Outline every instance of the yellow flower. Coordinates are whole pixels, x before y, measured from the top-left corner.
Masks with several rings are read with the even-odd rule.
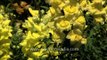
[[[34,60],[34,59],[29,57],[27,60]]]
[[[4,28],[3,30],[2,28],[2,33],[7,33],[8,31],[8,29]]]
[[[57,22],[56,25],[58,29],[63,30],[67,30],[71,29],[71,25],[70,21],[66,20],[61,20]]]
[[[33,17],[28,17],[28,21],[31,23],[35,23],[33,21]]]
[[[48,27],[51,29],[55,29],[54,23],[55,23],[53,20],[52,22],[48,22],[47,24],[47,28]]]
[[[40,52],[33,52],[32,54],[36,57],[39,57],[43,54]]]
[[[42,31],[41,26],[36,24],[34,24],[34,28],[38,31]]]
[[[4,55],[4,56],[0,58],[0,60],[7,60],[11,57],[8,55]]]
[[[32,16],[38,17],[39,15],[39,11],[37,10],[33,10],[30,8],[28,9]]]
[[[80,16],[74,21],[73,26],[74,30],[75,28],[83,30],[84,28],[85,30],[85,24],[86,22],[84,16]]]
[[[85,16],[80,16],[76,19],[75,23],[79,23],[78,22],[82,24],[84,24],[86,21],[84,17]]]
[[[71,43],[72,42],[76,41],[81,43],[82,44],[86,44],[87,43],[87,39],[82,36],[84,34],[80,31],[78,30],[80,29],[73,29],[75,30],[71,30],[68,34],[66,38],[69,39],[70,39]]]
[[[44,55],[41,57],[45,58],[48,57],[48,54]]]
[[[26,46],[23,46],[22,51],[25,55],[27,55],[31,54],[30,47],[29,48],[26,44]]]
[[[3,47],[8,50],[10,47],[9,48],[10,44],[10,41],[8,41],[4,43],[3,42],[2,47]]]
[[[100,2],[100,0],[95,0],[95,2],[91,3],[88,8],[89,12],[92,14],[97,15],[101,15],[106,14],[106,10],[105,12],[102,2],[103,4],[103,1]]]
[[[70,0],[63,0],[65,4],[69,4],[70,2]]]
[[[86,44],[87,43],[87,39],[86,38],[82,38],[81,42],[82,44]]]
[[[0,14],[0,20],[3,19],[4,19],[4,18],[2,14]]]
[[[71,15],[78,12],[78,8],[79,7],[75,6],[68,5],[64,7],[64,11],[65,15]]]
[[[64,34],[58,34],[58,32],[51,30],[48,31],[52,34],[52,39],[54,42],[61,43],[63,41],[61,39],[63,38],[60,36]]]
[[[53,16],[56,12],[56,11],[54,7],[50,7],[49,11],[46,13],[51,13]]]
[[[32,26],[30,22],[26,20],[25,23],[24,22],[22,26],[26,28],[31,28]]]
[[[0,60],[8,60],[8,58],[10,58],[9,54],[10,42],[9,37],[13,36],[12,35],[11,33],[12,31],[11,25],[10,27],[9,25],[11,20],[8,19],[8,15],[5,13],[4,12],[3,6],[0,6]],[[3,14],[3,15],[2,16],[2,14]]]
[[[26,39],[30,39],[33,38],[32,35],[31,31],[28,31],[26,38]]]
[[[32,35],[33,39],[37,39],[41,37],[40,36],[38,33],[32,33]]]
[[[37,57],[38,58],[44,54],[42,53],[46,50],[42,49],[40,51],[36,52],[32,52],[33,56]]]
[[[100,3],[104,0],[92,0],[93,3]]]
[[[68,34],[67,37],[69,39],[72,41],[80,41],[82,38],[83,37],[79,34],[74,33],[72,29]]]
[[[26,46],[27,44],[27,40],[23,40],[20,44],[22,46]]]
[[[88,4],[86,0],[81,0],[79,5],[80,5],[83,10],[86,10],[87,6],[87,4]]]
[[[54,51],[54,56],[58,56],[59,54],[59,52],[58,51]]]
[[[82,35],[83,32],[81,30],[77,28],[78,29],[72,29],[74,33],[81,35]]]
[[[62,3],[57,6],[61,9],[66,5],[63,1]]]
[[[87,6],[87,11],[88,9],[91,14],[95,14],[96,13],[96,9],[95,9],[90,5]]]
[[[99,2],[97,3],[93,3],[92,6],[93,7],[96,9],[101,10],[103,7],[101,3]]]
[[[95,17],[96,24],[97,23],[104,23],[104,22],[103,18],[99,16],[100,17]]]
[[[0,50],[0,56],[4,53],[2,52],[4,51]]]

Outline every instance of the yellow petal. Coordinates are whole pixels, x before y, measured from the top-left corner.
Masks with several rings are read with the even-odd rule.
[[[33,58],[29,58],[26,60],[35,60]]]
[[[82,44],[86,44],[87,42],[86,38],[83,38],[81,41]]]
[[[71,29],[71,25],[70,21],[66,20],[60,20],[60,21],[56,23],[57,28],[59,28],[61,30],[70,30]]]
[[[86,22],[84,16],[79,16],[75,22],[80,22],[78,23],[84,24]]]
[[[39,13],[39,11],[37,10],[33,10],[30,8],[28,9],[32,16],[38,17]]]

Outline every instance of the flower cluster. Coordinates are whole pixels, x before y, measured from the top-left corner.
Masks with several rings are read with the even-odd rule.
[[[107,55],[98,53],[106,53],[101,50],[104,50],[105,52],[106,46],[103,45],[106,45],[107,23],[107,0],[47,0],[41,1],[43,0],[37,0],[23,1],[19,0],[21,1],[12,2],[6,1],[10,3],[8,4],[3,6],[2,4],[4,4],[2,2],[0,3],[0,60],[6,60],[10,59],[15,60],[62,60],[63,58],[67,60],[71,60],[72,59],[76,60],[79,58],[71,58],[78,55],[78,49],[80,53],[79,56],[80,58],[81,54],[81,53],[85,55],[84,56],[78,60],[89,60],[89,59],[93,60],[93,59],[95,55],[95,59],[94,60],[101,58],[100,60],[104,60],[102,57]],[[87,59],[86,59],[83,57],[87,55],[87,52],[91,52],[88,55]],[[75,50],[77,51],[73,53],[71,52]],[[6,2],[5,0],[3,2],[5,1]]]
[[[12,33],[12,29],[11,28],[13,27],[9,26],[10,21],[7,14],[4,12],[4,7],[2,6],[0,6],[0,60],[7,60],[10,56],[8,55],[12,52],[9,51],[10,43],[10,39],[8,38],[12,36],[11,31]]]
[[[87,27],[88,27],[87,22],[85,15],[92,15],[94,18],[95,24],[104,24],[104,18],[106,22],[107,20],[106,18],[107,14],[107,6],[103,6],[105,5],[107,1],[105,0],[91,0],[93,1],[87,0],[47,0],[45,1],[51,5],[45,15],[43,15],[40,19],[39,14],[39,10],[32,10],[32,8],[29,8],[29,12],[31,13],[32,17],[28,17],[28,19],[23,23],[23,27],[28,29],[27,30],[25,33],[24,38],[24,40],[19,44],[23,46],[22,49],[22,50],[25,54],[25,55],[29,56],[29,59],[27,60],[33,60],[33,58],[35,59],[41,57],[41,56],[48,57],[49,52],[44,51],[46,50],[40,49],[41,50],[34,52],[36,51],[31,51],[31,49],[36,47],[37,48],[46,48],[46,43],[43,42],[43,40],[47,38],[52,38],[50,39],[54,42],[51,43],[55,43],[60,44],[65,38],[70,40],[71,42],[71,43],[76,41],[77,42],[81,43],[82,44],[86,44],[87,42],[87,36],[85,36],[84,32]],[[56,56],[59,54],[58,51],[54,52],[55,51],[51,51],[52,54]],[[69,33],[64,33],[64,31],[66,31]],[[53,46],[52,44],[51,49]],[[51,33],[51,37],[50,35]]]

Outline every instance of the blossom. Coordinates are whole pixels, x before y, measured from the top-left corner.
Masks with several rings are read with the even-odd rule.
[[[63,10],[64,10],[65,15],[72,15],[76,13],[78,13],[78,7],[76,6],[66,5],[68,6],[65,6]]]
[[[51,13],[53,16],[56,12],[56,9],[54,7],[50,7],[49,11],[46,13]]]
[[[79,3],[80,8],[83,10],[87,10],[88,2],[87,0],[80,0]]]
[[[82,35],[74,33],[74,31],[72,30],[68,33],[67,38],[70,39],[72,41],[78,41],[82,39]]]
[[[11,57],[7,54],[8,55],[4,55],[4,56],[0,58],[0,60],[6,60],[10,58]]]
[[[69,20],[62,19],[57,22],[56,23],[57,28],[61,30],[70,30],[71,28],[71,24]]]
[[[63,2],[57,6],[61,9],[64,9],[62,8],[66,5],[68,4],[66,4]]]
[[[82,30],[85,28],[86,21],[84,17],[85,16],[79,16],[75,21],[73,24],[73,28],[76,29],[74,28],[78,28]]]
[[[0,19],[3,19],[3,15],[1,13],[0,15]]]
[[[48,42],[50,43],[49,48],[52,49],[54,48],[54,43],[58,44],[63,42],[63,40],[67,40],[65,38],[69,39],[71,43],[72,42],[78,42],[82,44],[86,44],[87,42],[87,35],[85,38],[85,32],[84,34],[86,28],[87,28],[89,24],[86,25],[86,21],[88,21],[87,16],[88,18],[87,14],[90,13],[90,15],[92,15],[94,19],[93,20],[97,23],[104,23],[104,17],[103,19],[102,14],[105,18],[107,14],[107,7],[104,7],[105,1],[106,0],[92,0],[92,2],[91,2],[87,0],[46,0],[46,2],[50,4],[49,10],[45,13],[47,14],[42,15],[40,19],[39,14],[39,10],[34,10],[30,8],[28,9],[32,16],[33,17],[28,17],[28,19],[23,23],[23,27],[27,28],[28,32],[27,30],[26,33],[25,33],[23,41],[21,41],[20,45],[23,46],[22,49],[23,53],[28,56],[28,60],[35,60],[37,56],[37,58],[39,58],[45,56],[43,57],[48,57],[49,53],[50,54],[56,57],[59,55],[59,51],[46,51],[40,48],[42,48],[47,47],[47,44],[48,40],[52,40],[52,43]],[[41,49],[38,51],[31,51],[32,48],[39,48]],[[8,21],[4,22],[8,24],[10,22]],[[68,31],[68,33],[66,34],[63,32]],[[2,32],[8,31],[4,29]],[[5,36],[1,36],[2,40]],[[4,17],[2,16],[0,18],[1,19]],[[85,11],[86,13],[83,12]]]
[[[84,24],[86,22],[84,16],[79,16],[75,21],[75,23],[79,22],[80,24]]]
[[[42,53],[46,50],[42,49],[40,51],[31,53],[34,54],[32,55],[38,58],[44,54]]]
[[[104,22],[103,18],[100,16],[94,16],[96,23],[100,23],[103,24]]]
[[[100,3],[105,0],[92,0],[93,3]]]
[[[82,38],[81,42],[82,44],[86,44],[87,43],[87,39],[86,38]]]
[[[64,39],[60,36],[64,34],[58,34],[58,32],[53,30],[49,30],[49,31],[52,35],[52,40],[57,43],[61,43],[63,41],[60,39]]]
[[[10,57],[9,53],[10,51],[9,52],[10,46],[10,41],[9,37],[12,37],[11,31],[12,33],[12,27],[8,24],[10,24],[11,20],[9,20],[8,15],[5,13],[4,15],[4,8],[3,10],[4,6],[0,6],[1,10],[0,8],[0,60],[8,60]]]
[[[92,4],[91,2],[88,7],[88,11],[89,10],[91,14],[97,15],[101,15],[106,14],[106,11],[103,9],[106,9],[102,6],[105,4],[101,4],[105,1],[99,0],[94,0]]]
[[[29,57],[27,60],[34,60],[34,59]]]
[[[39,15],[39,11],[37,10],[33,10],[30,8],[28,9],[32,16],[38,17]]]

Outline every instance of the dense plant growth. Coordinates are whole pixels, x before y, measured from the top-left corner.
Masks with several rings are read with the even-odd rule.
[[[105,0],[28,0],[2,0],[4,1],[0,1],[0,60],[106,60],[107,58],[107,17],[107,1]]]

